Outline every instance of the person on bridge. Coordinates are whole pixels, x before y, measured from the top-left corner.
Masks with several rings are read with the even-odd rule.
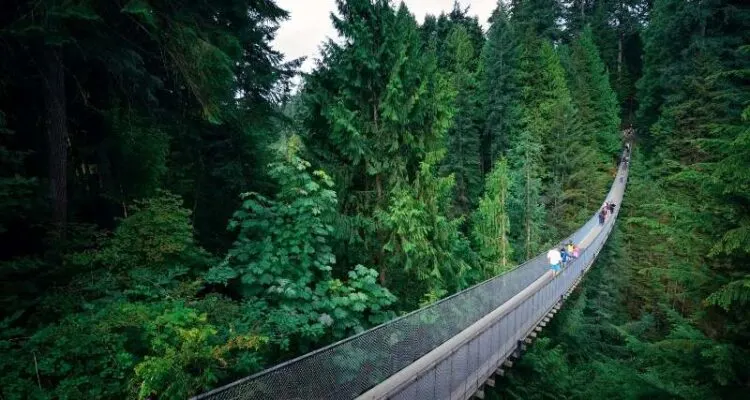
[[[608,212],[611,214],[613,214],[616,206],[614,202],[610,202],[608,205]]]
[[[564,246],[560,248],[560,250],[562,265],[563,269],[566,266],[570,256],[568,252],[567,251],[565,246]]]
[[[606,219],[606,207],[602,207],[602,208],[599,213],[599,224],[602,225],[603,225]]]
[[[580,252],[580,251],[579,247],[574,245],[573,247],[572,256],[572,257],[576,259],[579,258]]]
[[[562,257],[560,252],[555,247],[547,252],[547,257],[549,261],[551,269],[554,275],[557,275],[561,268]]]
[[[574,248],[575,247],[573,244],[572,240],[568,240],[570,241],[566,244],[566,250],[569,256],[573,256]]]

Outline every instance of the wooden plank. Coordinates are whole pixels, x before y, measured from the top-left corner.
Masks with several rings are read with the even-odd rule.
[[[495,371],[495,375],[496,374],[500,376],[505,376],[505,370],[501,369],[503,368],[499,368]]]
[[[542,327],[540,326],[538,326],[533,329],[537,332],[541,332],[542,331]]]
[[[507,367],[508,368],[512,368],[513,364],[514,363],[510,360],[505,360],[503,364],[503,366]]]
[[[495,382],[494,378],[488,378],[486,382],[487,385],[491,387],[495,387]]]
[[[474,398],[482,400],[485,398],[484,392],[483,388],[481,388],[474,394]]]

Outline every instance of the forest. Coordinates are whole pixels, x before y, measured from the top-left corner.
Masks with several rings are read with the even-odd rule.
[[[745,398],[750,390],[750,114],[750,5],[739,0],[499,0],[487,26],[458,2],[451,11],[418,21],[405,4],[386,0],[337,0],[331,19],[340,39],[326,41],[312,73],[300,73],[301,60],[289,61],[271,45],[278,28],[290,15],[272,0],[177,1],[173,0],[4,0],[0,11],[0,399],[184,399],[246,376],[380,324],[511,269],[571,233],[598,209],[615,173],[624,129],[636,129],[629,186],[616,228],[597,263],[541,338],[488,397],[506,399],[618,398],[693,399]]]

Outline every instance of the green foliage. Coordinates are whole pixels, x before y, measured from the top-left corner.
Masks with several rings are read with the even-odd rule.
[[[197,282],[184,282],[180,277],[187,276],[196,277],[201,274],[210,260],[210,256],[198,246],[194,239],[189,210],[184,209],[180,198],[167,192],[161,192],[158,197],[137,201],[129,209],[130,215],[119,224],[112,237],[104,237],[100,248],[74,254],[69,257],[69,262],[83,270],[98,269],[104,273],[94,284],[85,284],[86,276],[80,284],[102,294],[114,290],[121,290],[125,294],[134,298],[148,297],[156,299],[167,297],[174,294],[195,290]]]
[[[522,32],[533,35],[540,38],[552,41],[559,39],[561,35],[559,23],[563,11],[561,2],[557,0],[511,0],[511,13],[514,21]]]
[[[608,76],[593,37],[593,31],[587,26],[572,45],[570,81],[584,136],[595,138],[599,152],[606,157],[605,162],[618,152],[620,146],[619,129],[620,123],[618,102],[615,94],[610,85]]]
[[[359,265],[349,272],[347,283],[333,278],[332,272],[336,259],[329,244],[334,227],[329,223],[336,213],[337,200],[331,179],[321,170],[309,172],[310,164],[298,156],[301,144],[296,135],[278,145],[279,160],[270,166],[270,175],[279,182],[279,191],[273,200],[255,193],[245,194],[243,204],[229,223],[229,229],[238,230],[238,237],[224,261],[209,271],[206,277],[209,282],[227,284],[234,280],[239,282],[239,292],[247,299],[260,298],[271,307],[300,315],[308,326],[301,329],[314,331],[319,336],[329,330],[338,339],[385,320],[390,314],[385,310],[396,298],[376,283],[377,272]]]
[[[520,51],[518,34],[515,26],[510,23],[509,12],[503,2],[498,2],[498,7],[494,10],[490,20],[491,24],[487,34],[487,40],[481,54],[482,70],[482,95],[485,100],[485,111],[486,117],[482,145],[484,149],[483,164],[485,173],[489,170],[491,165],[499,159],[500,155],[505,153],[516,139],[514,135],[518,128],[518,121],[520,117],[520,109],[518,103],[521,91],[519,71],[519,59]]]
[[[452,219],[446,216],[446,212],[449,207],[454,181],[453,177],[436,177],[431,164],[439,161],[438,155],[429,155],[427,161],[422,164],[413,186],[394,191],[389,208],[377,216],[382,224],[389,228],[390,234],[384,248],[389,254],[389,262],[393,265],[392,270],[403,268],[403,275],[397,275],[398,279],[394,282],[406,295],[399,299],[414,308],[425,293],[451,293],[468,286],[467,276],[472,264],[472,256],[467,240],[460,231],[461,219]],[[422,292],[414,293],[414,289],[418,289]]]
[[[385,248],[397,225],[383,223],[382,213],[394,206],[394,198],[399,208],[418,204],[411,201],[420,197],[420,166],[431,152],[440,151],[444,145],[445,135],[453,118],[454,90],[449,79],[439,71],[434,50],[425,49],[416,21],[403,4],[395,11],[387,1],[352,0],[338,2],[339,15],[333,17],[334,25],[344,39],[341,45],[331,42],[326,45],[324,60],[306,83],[306,101],[309,112],[306,123],[310,131],[308,143],[311,151],[332,175],[341,198],[341,216],[336,231],[344,244],[336,251],[338,258],[345,258],[352,264],[369,264],[378,268],[380,281],[403,300],[405,296],[390,275],[403,273],[404,265],[389,261]],[[424,292],[406,296],[419,299]],[[438,211],[444,215],[450,210],[442,208]]]
[[[446,136],[447,141],[446,146],[447,153],[441,169],[444,174],[453,174],[456,180],[455,195],[455,212],[460,215],[465,215],[472,209],[481,190],[481,159],[480,140],[482,120],[480,99],[476,95],[479,89],[477,74],[474,70],[476,62],[475,51],[472,47],[469,35],[464,27],[459,25],[450,32],[446,44],[450,52],[447,58],[450,62],[449,73],[456,92],[455,106],[455,114],[452,125]]]
[[[556,173],[549,168],[557,169],[562,165],[550,158],[561,155],[554,140],[557,135],[563,136],[570,128],[574,115],[559,59],[549,42],[540,42],[533,36],[527,35],[523,44],[523,53],[520,65],[524,90],[522,94],[520,130],[512,147],[509,152],[508,159],[512,171],[511,200],[511,226],[520,227],[512,239],[516,253],[527,259],[540,250],[544,242],[557,235],[555,231],[546,230],[542,228],[547,212],[542,195],[544,191],[543,181],[550,173],[555,178]],[[562,188],[550,185],[550,199],[556,198]]]
[[[195,244],[188,210],[182,209],[179,197],[163,192],[157,197],[136,202],[111,237],[102,237],[100,248],[72,254],[67,265],[81,268],[68,286],[46,293],[38,308],[49,313],[62,312],[61,316],[25,336],[22,329],[11,329],[3,338],[3,348],[18,357],[6,357],[0,365],[4,378],[4,398],[106,398],[113,397],[146,398],[152,393],[169,398],[182,398],[210,387],[226,376],[227,358],[235,357],[231,352],[237,349],[256,350],[267,340],[250,331],[227,331],[227,327],[216,325],[198,308],[201,302],[194,298],[201,286],[199,277],[209,260],[208,254]],[[251,356],[253,368],[258,369],[260,358]],[[16,314],[8,323],[19,317],[23,311]]]
[[[510,177],[507,159],[502,158],[498,161],[492,171],[488,176],[485,183],[486,187],[484,196],[480,199],[478,208],[475,213],[472,235],[483,263],[483,277],[487,279],[506,271],[513,267],[513,252],[509,241],[511,229],[508,210],[509,205]]]

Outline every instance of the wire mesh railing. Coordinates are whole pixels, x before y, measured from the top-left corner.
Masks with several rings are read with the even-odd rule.
[[[461,333],[466,338],[463,342],[449,343],[437,349],[424,358],[429,360],[422,363],[428,367],[409,371],[409,379],[397,379],[393,382],[387,381],[358,398],[363,399],[385,398],[392,399],[469,399],[513,352],[517,351],[522,342],[563,297],[594,262],[609,236],[619,211],[618,207],[615,212],[601,228],[595,225],[598,232],[578,258],[570,262],[555,278],[550,274],[539,279],[526,297],[523,292],[495,312],[497,316],[484,323],[479,322]],[[613,197],[618,201],[622,198],[622,190]]]
[[[195,400],[277,399],[353,399],[377,385],[433,350],[503,304],[537,280],[549,270],[545,254],[541,254],[509,271],[423,308],[346,339],[196,397]],[[453,381],[466,379],[467,374],[483,375],[486,366],[497,360],[518,335],[536,321],[532,318],[551,302],[577,268],[583,270],[584,260],[594,261],[589,250],[607,240],[603,229],[583,252],[580,258],[541,291],[532,295],[530,303],[522,305],[509,314],[492,330],[477,337],[476,346],[490,341],[498,347],[491,351],[470,347],[466,349],[466,372],[452,372],[446,382],[445,365],[435,369],[434,378],[423,376],[419,380],[421,386],[430,387],[428,379],[434,379],[433,394],[438,395],[437,387],[447,386],[449,393],[453,392]],[[595,214],[579,229],[561,242],[581,243],[599,225]],[[619,171],[606,199],[620,203],[625,184],[618,178],[628,176],[625,167]],[[614,217],[606,225],[610,230]],[[438,396],[424,398],[454,398]],[[455,366],[451,360],[451,372]]]

